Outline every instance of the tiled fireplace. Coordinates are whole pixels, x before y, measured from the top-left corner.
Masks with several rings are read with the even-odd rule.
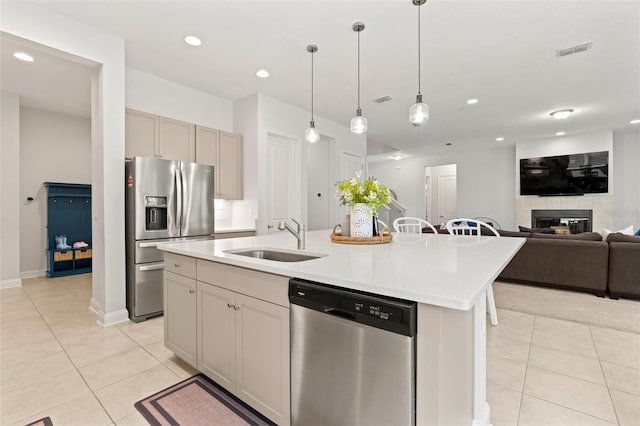
[[[575,234],[585,232],[592,232],[593,213],[592,210],[582,209],[548,209],[546,210],[531,210],[531,219],[532,227],[537,228],[548,228],[554,226],[564,226],[568,227],[571,234]]]

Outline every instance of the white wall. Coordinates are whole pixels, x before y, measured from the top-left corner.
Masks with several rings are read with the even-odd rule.
[[[602,131],[568,136],[522,142],[516,143],[516,153],[514,173],[512,177],[515,181],[516,209],[516,220],[518,225],[531,227],[531,209],[581,209],[592,210],[593,215],[592,230],[600,233],[604,228],[611,229],[612,225],[612,218],[613,200],[616,195],[617,186],[615,177],[616,169],[616,157],[613,153],[613,131]],[[609,194],[586,194],[582,196],[556,196],[552,197],[524,196],[519,196],[519,160],[523,158],[572,154],[599,151],[609,151]]]
[[[233,102],[198,91],[131,68],[126,68],[126,96],[125,101],[126,107],[187,122],[231,132],[233,131]]]
[[[629,225],[633,225],[635,230],[640,229],[640,129],[634,131],[618,132],[614,132],[613,137],[613,158],[616,166],[613,171],[614,195],[612,214],[612,230],[617,230],[625,228]]]
[[[20,270],[20,210],[19,206],[20,194],[16,187],[20,170],[20,154],[19,149],[20,141],[20,119],[19,96],[11,93],[1,92],[0,101],[0,231],[0,288],[21,287]]]
[[[506,147],[489,150],[466,152],[453,152],[441,155],[412,158],[373,163],[368,164],[369,174],[395,191],[398,196],[398,201],[406,207],[408,216],[424,217],[424,175],[426,166],[436,166],[448,164],[456,164],[457,184],[457,214],[461,217],[490,217],[504,229],[515,229],[515,182],[513,178],[515,171],[515,147]]]
[[[42,182],[91,183],[91,124],[89,119],[37,109],[22,107],[20,113],[20,221],[20,271],[22,279],[45,275],[47,265],[46,250],[46,189]],[[33,197],[34,201],[28,202],[26,197]]]

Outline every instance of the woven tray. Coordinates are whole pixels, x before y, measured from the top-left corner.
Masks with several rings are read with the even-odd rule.
[[[348,237],[336,235],[333,231],[330,236],[332,242],[342,244],[357,244],[361,245],[370,244],[382,244],[391,242],[392,236],[390,233],[373,237]]]

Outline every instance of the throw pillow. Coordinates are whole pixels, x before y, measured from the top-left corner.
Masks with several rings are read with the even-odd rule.
[[[635,236],[640,236],[640,228],[639,228],[634,235]]]
[[[602,233],[602,237],[604,241],[606,241],[609,234],[614,233],[620,233],[626,235],[634,235],[633,226],[634,225],[629,225],[629,226],[620,230],[616,231],[612,231],[605,228]]]
[[[519,231],[522,232],[536,233],[549,234],[554,234],[556,233],[554,229],[550,228],[529,228],[521,226],[519,226]]]

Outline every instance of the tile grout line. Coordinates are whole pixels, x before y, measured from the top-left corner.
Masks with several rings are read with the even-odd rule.
[[[52,335],[60,346],[65,355],[69,360],[75,370],[87,387],[89,393],[91,393],[98,403],[113,425],[115,422],[100,400],[95,393],[91,388],[79,370],[78,367],[67,352],[66,348],[64,346],[55,333],[51,327],[49,323],[41,312],[37,305],[35,304],[26,290],[23,290],[27,295],[33,305],[41,316],[47,327],[50,331]],[[69,402],[67,400],[66,402],[59,404],[49,408],[49,410]],[[70,291],[66,286],[64,291]]]
[[[531,355],[531,351],[533,344],[533,333],[535,328],[535,324],[537,316],[533,314],[533,321],[532,325],[528,351],[526,364],[525,365],[525,372],[522,387],[520,394],[520,402],[518,411],[518,415],[516,421],[516,425],[519,425],[521,416],[524,396],[525,395],[524,390],[526,383],[529,365]]]
[[[590,326],[589,327],[589,332],[591,336],[598,359],[598,363],[603,376],[609,397],[618,425],[620,424],[620,421],[616,407],[614,403],[613,398],[611,394],[611,389],[609,386],[606,374],[602,365],[602,360],[600,359],[600,355],[598,351],[598,347],[597,345]]]

